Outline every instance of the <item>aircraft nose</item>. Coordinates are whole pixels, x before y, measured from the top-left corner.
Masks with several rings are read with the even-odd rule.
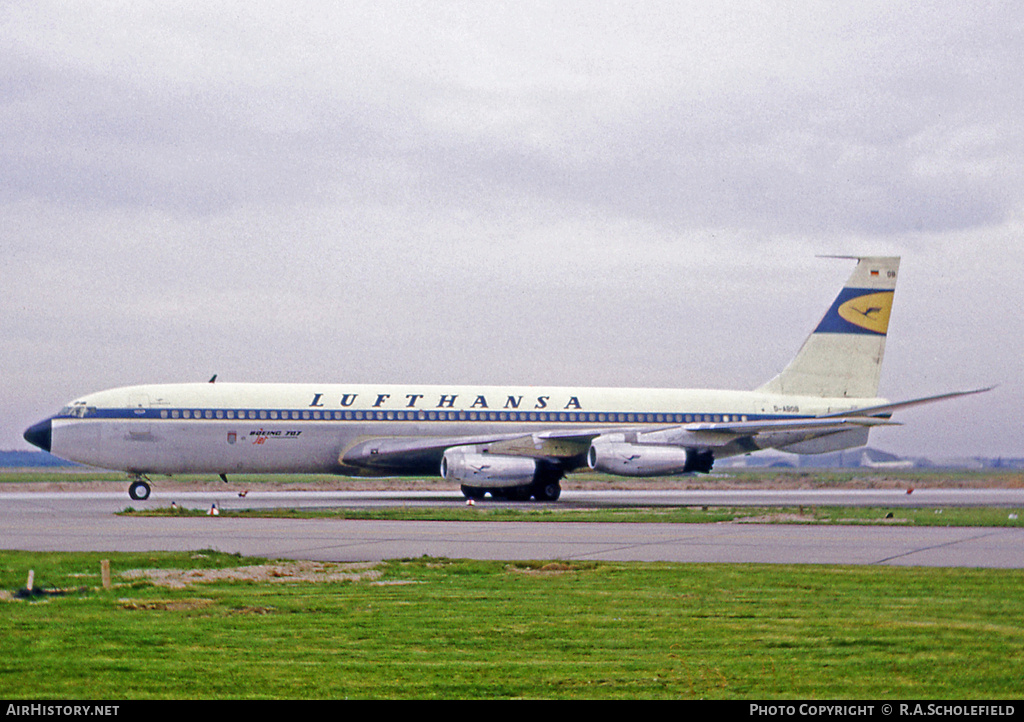
[[[50,418],[30,426],[24,433],[24,437],[28,442],[45,451],[50,452],[51,448],[52,432],[52,426]]]

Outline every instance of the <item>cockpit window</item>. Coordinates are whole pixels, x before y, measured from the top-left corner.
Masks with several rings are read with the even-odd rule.
[[[62,409],[59,414],[61,416],[67,416],[79,418],[84,418],[96,415],[97,411],[97,407],[88,406],[81,404],[74,404],[76,405],[67,406]]]

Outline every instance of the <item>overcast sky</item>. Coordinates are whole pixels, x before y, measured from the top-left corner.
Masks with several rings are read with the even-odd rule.
[[[816,254],[901,255],[902,262],[879,393],[893,400],[999,384],[990,394],[902,412],[904,427],[873,432],[871,446],[910,455],[1024,455],[1022,367],[1024,354],[1024,6],[1018,2],[522,2],[70,2],[5,0],[0,7],[0,448],[28,448],[22,430],[87,391],[138,383],[219,380],[754,388],[778,372],[794,354],[853,269],[850,261],[816,259]]]

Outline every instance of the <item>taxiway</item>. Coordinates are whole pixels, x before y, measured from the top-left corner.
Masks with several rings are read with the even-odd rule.
[[[573,559],[726,563],[741,562],[829,564],[870,564],[1024,568],[1024,528],[821,526],[790,524],[664,524],[553,522],[437,522],[312,519],[250,519],[215,517],[144,517],[115,515],[127,507],[169,506],[172,501],[191,508],[298,507],[462,505],[458,492],[253,492],[241,499],[235,493],[183,492],[164,491],[145,502],[131,502],[124,493],[96,492],[47,493],[0,493],[0,548],[39,551],[126,551],[215,549],[252,556],[330,561],[366,561],[423,556],[489,559]],[[910,494],[894,491],[742,491],[566,492],[558,506],[617,506],[628,505],[737,506],[741,505],[980,506],[1024,507],[1024,490],[923,490]]]

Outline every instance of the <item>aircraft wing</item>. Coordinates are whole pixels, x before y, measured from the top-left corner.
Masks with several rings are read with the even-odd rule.
[[[835,434],[854,431],[866,433],[871,427],[901,425],[887,418],[895,411],[915,406],[988,391],[990,388],[956,392],[840,412],[816,417],[720,422],[701,422],[655,428],[637,425],[608,429],[550,429],[529,433],[441,437],[389,437],[365,438],[346,448],[338,457],[341,464],[360,473],[379,475],[406,473],[435,473],[446,450],[457,447],[472,447],[481,452],[497,456],[526,457],[562,464],[571,468],[582,464],[594,439],[618,439],[631,443],[712,449],[738,444],[760,448],[781,447]]]
[[[488,436],[417,437],[384,437],[364,439],[344,450],[338,458],[343,465],[368,475],[386,475],[402,473],[436,473],[446,450],[464,446],[494,456],[511,457],[527,457],[573,468],[583,464],[592,442],[601,437],[650,444],[706,448],[724,447],[740,439],[765,434],[785,433],[796,441],[855,428],[897,424],[888,420],[869,417],[852,418],[804,419],[719,423],[701,423],[655,428],[636,425],[611,429],[551,429],[536,432]]]
[[[840,416],[817,417],[739,422],[715,422],[687,424],[681,427],[686,431],[697,434],[705,433],[730,434],[740,436],[757,434],[763,432],[815,430],[825,432],[843,430],[853,427],[867,427],[885,425],[901,425],[900,423],[881,418],[844,415]]]
[[[669,428],[651,429],[637,429],[626,435],[625,441],[633,443],[674,446],[703,449],[717,449],[738,444],[740,449],[730,453],[784,445],[850,431],[866,431],[873,426],[889,426],[901,424],[886,419],[871,417],[850,417],[828,418],[813,417],[809,418],[724,422],[705,422],[686,424]]]
[[[343,451],[338,460],[345,466],[361,468],[370,473],[387,474],[416,470],[435,471],[445,450],[456,447],[474,447],[494,455],[526,457],[557,462],[584,458],[592,442],[602,436],[649,443],[710,448],[725,446],[741,438],[760,434],[786,432],[797,434],[802,438],[830,434],[844,430],[899,423],[872,417],[816,418],[719,423],[696,423],[656,429],[642,426],[623,427],[614,429],[546,430],[533,433],[486,436],[420,437],[385,437],[364,439]]]
[[[555,461],[585,456],[591,441],[601,435],[603,431],[567,431],[550,430],[529,434],[514,434],[483,436],[428,437],[388,437],[365,439],[344,450],[338,460],[345,466],[357,467],[379,474],[387,474],[420,469],[434,474],[439,467],[441,458],[447,449],[455,447],[475,447],[492,454],[506,456],[518,456]]]

